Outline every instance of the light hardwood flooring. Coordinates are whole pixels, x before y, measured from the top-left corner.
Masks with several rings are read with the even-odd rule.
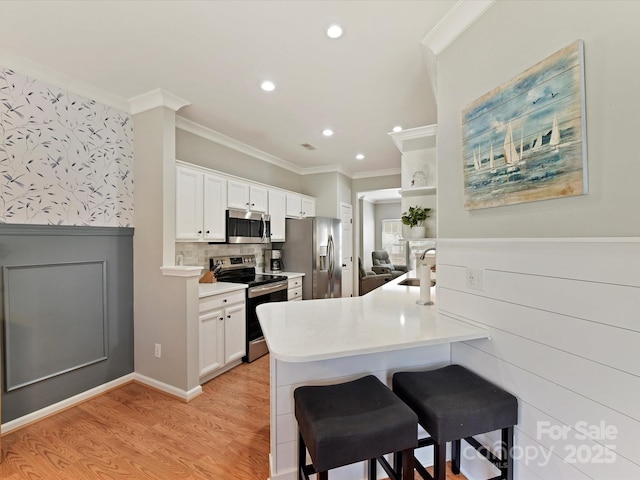
[[[2,436],[2,462],[0,466],[0,480],[151,479],[266,480],[269,474],[269,359],[265,356],[250,364],[243,364],[203,385],[204,393],[187,404],[137,383],[128,384],[43,420]],[[453,480],[465,480],[462,475],[447,477]]]

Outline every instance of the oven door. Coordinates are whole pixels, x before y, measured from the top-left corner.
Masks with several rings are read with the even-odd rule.
[[[247,334],[246,355],[243,360],[251,362],[269,352],[261,329],[256,312],[256,308],[261,304],[271,302],[287,301],[287,294],[288,282],[286,281],[272,283],[249,288],[247,292],[247,313],[246,330]]]

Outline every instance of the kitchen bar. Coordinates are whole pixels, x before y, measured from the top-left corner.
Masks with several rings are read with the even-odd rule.
[[[410,272],[361,297],[314,300],[290,303],[272,303],[259,306],[257,312],[270,352],[271,426],[270,480],[295,480],[297,428],[293,410],[293,390],[300,385],[311,384],[319,385],[337,383],[372,373],[389,386],[394,371],[434,367],[450,363],[450,343],[490,337],[489,333],[470,324],[437,314],[436,305],[426,306],[416,305],[420,292],[419,287],[398,285],[401,281],[416,273]],[[333,478],[366,479],[366,464],[362,463],[347,466],[332,472]]]

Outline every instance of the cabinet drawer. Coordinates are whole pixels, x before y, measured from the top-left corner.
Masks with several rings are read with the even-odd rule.
[[[302,282],[303,278],[301,277],[297,277],[295,278],[290,278],[288,281],[288,289],[293,289],[302,286]]]
[[[288,291],[288,297],[287,297],[289,301],[301,299],[302,297],[302,288],[301,286],[296,288],[290,289]]]
[[[225,308],[230,305],[238,303],[244,303],[245,299],[245,290],[238,290],[238,291],[201,298],[199,302],[199,312],[201,313],[210,310]]]

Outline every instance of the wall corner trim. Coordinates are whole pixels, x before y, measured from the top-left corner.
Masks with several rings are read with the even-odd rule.
[[[482,15],[496,0],[460,0],[454,6],[442,19],[424,38],[421,42],[437,56]]]
[[[178,398],[184,401],[188,402],[195,398],[203,393],[202,387],[199,385],[190,390],[184,390],[137,373],[134,373],[134,381],[138,382],[144,385]]]
[[[176,111],[192,103],[162,89],[158,88],[128,99],[130,111],[131,114],[136,114],[159,107],[166,107]]]

